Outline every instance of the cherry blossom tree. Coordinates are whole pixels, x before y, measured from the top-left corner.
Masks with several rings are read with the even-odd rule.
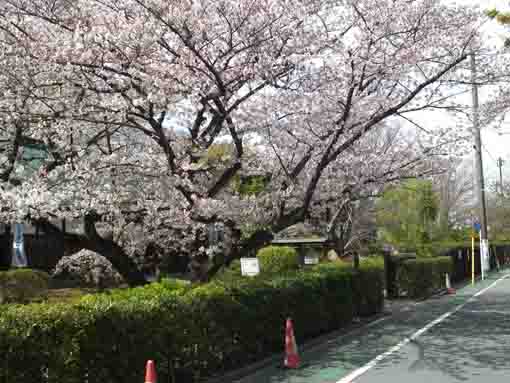
[[[449,104],[451,80],[459,77],[478,27],[478,15],[465,8],[449,8],[433,0],[400,1],[352,0],[341,2],[274,0],[194,0],[78,0],[4,0],[1,5],[1,67],[9,69],[0,81],[9,85],[0,97],[2,126],[10,126],[9,144],[18,142],[18,132],[46,145],[50,156],[39,173],[18,185],[12,185],[9,169],[17,149],[12,145],[3,162],[1,206],[4,220],[30,219],[52,230],[48,217],[84,218],[85,240],[79,244],[107,256],[131,284],[144,282],[136,267],[136,255],[145,256],[148,243],[206,260],[215,254],[203,238],[207,225],[221,223],[230,234],[248,226],[254,230],[234,241],[209,271],[210,276],[224,263],[271,239],[272,233],[304,220],[324,201],[338,205],[342,191],[404,176],[414,162],[407,153],[408,141],[388,146],[374,144],[391,119],[407,119],[415,111],[455,108]],[[232,186],[241,174],[270,174],[265,190],[257,195],[243,195]],[[421,137],[418,157],[455,140],[459,132],[435,130]],[[231,142],[232,150],[213,161],[209,153],[223,141]]]

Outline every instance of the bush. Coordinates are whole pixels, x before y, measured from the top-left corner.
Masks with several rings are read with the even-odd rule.
[[[84,249],[70,256],[66,256],[60,259],[52,273],[52,277],[57,280],[72,281],[77,285],[81,287],[93,287],[106,288],[119,286],[123,281],[121,275],[114,269],[112,263],[99,254],[89,250]]]
[[[15,269],[7,271],[0,272],[0,303],[26,303],[30,301],[46,297],[49,286],[49,276],[47,273],[40,271],[28,269]]]
[[[352,263],[341,260],[329,263],[319,264],[313,268],[317,271],[324,272],[338,268],[348,271],[353,274],[352,287],[353,300],[355,307],[355,315],[363,317],[375,314],[382,311],[384,303],[384,283],[385,279],[384,270],[384,259],[381,257],[368,257],[362,259],[360,263],[360,269],[355,273]]]
[[[298,342],[341,327],[351,322],[355,309],[353,299],[353,270],[334,264],[325,264],[317,267],[278,276],[272,279],[252,278],[239,279],[231,284],[214,282],[191,289],[185,286],[166,288],[162,283],[123,292],[117,291],[84,297],[77,305],[59,305],[37,304],[25,306],[9,306],[0,315],[0,381],[22,381],[27,383],[45,381],[71,383],[87,381],[98,382],[138,383],[142,380],[145,361],[153,358],[156,362],[160,381],[194,382],[252,362],[275,352],[281,352],[283,347],[285,318],[293,317]],[[382,294],[381,290],[369,291],[369,285],[362,287],[366,296]]]
[[[269,246],[259,250],[257,254],[260,263],[261,273],[269,274],[282,273],[298,270],[300,264],[300,259],[295,249],[291,247],[281,246]]]
[[[220,281],[226,283],[233,283],[238,280],[244,278],[241,274],[241,263],[238,259],[231,262],[229,266],[223,266],[221,270],[214,276],[214,281]]]
[[[358,316],[366,316],[375,314],[383,310],[384,302],[384,290],[385,278],[384,259],[381,257],[370,257],[363,259],[360,263],[360,268],[359,272],[354,279],[354,299],[357,305],[356,308]]]
[[[428,296],[438,289],[445,287],[445,273],[452,274],[453,266],[451,257],[433,257],[431,258],[422,258],[406,260],[399,265],[396,277],[396,282],[399,294],[403,293],[410,298],[420,298]]]

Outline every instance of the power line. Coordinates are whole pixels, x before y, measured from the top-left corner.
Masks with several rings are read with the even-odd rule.
[[[482,147],[491,159],[497,164],[498,164],[498,160],[496,160],[485,146],[483,143],[481,143]]]

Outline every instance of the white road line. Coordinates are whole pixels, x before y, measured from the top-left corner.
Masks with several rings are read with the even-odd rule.
[[[380,362],[389,356],[397,352],[410,342],[414,340],[424,333],[460,310],[469,303],[473,301],[478,297],[493,287],[502,280],[508,277],[510,274],[507,274],[497,280],[487,287],[481,290],[475,294],[464,303],[455,307],[454,309],[442,315],[430,322],[425,326],[392,347],[385,352],[379,355],[360,368],[352,372],[335,383],[352,383],[354,379],[356,379],[374,367]]]
[[[489,314],[506,315],[510,315],[510,311],[491,310],[462,310],[463,313],[483,314]]]

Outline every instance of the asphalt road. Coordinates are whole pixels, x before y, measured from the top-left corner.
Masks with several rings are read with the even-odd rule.
[[[239,383],[359,383],[462,382],[501,382],[510,380],[510,272],[504,272],[490,275],[486,280],[459,290],[456,295],[439,297],[406,308],[365,328],[343,337],[330,339],[327,343],[302,352],[303,367],[298,370],[283,370],[278,365],[262,369],[255,374],[237,381]]]

